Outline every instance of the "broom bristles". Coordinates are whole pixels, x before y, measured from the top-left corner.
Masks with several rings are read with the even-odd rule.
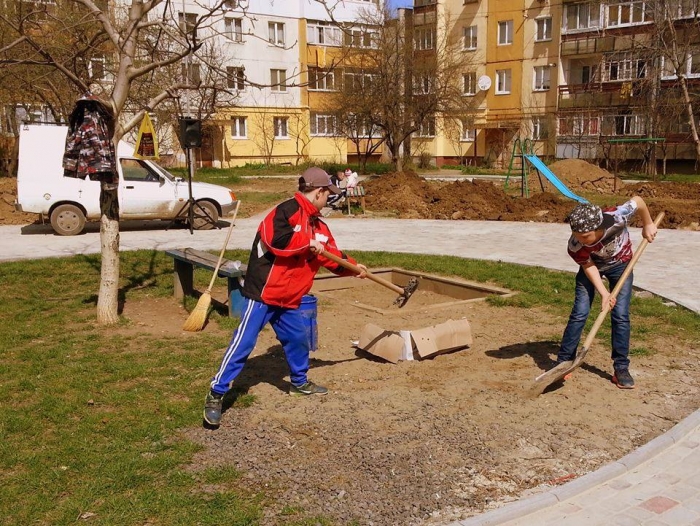
[[[207,289],[200,297],[196,305],[183,325],[183,330],[193,332],[201,331],[205,325],[211,301],[211,294]]]

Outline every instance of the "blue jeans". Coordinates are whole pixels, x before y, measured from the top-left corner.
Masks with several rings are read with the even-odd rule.
[[[580,268],[576,276],[576,283],[574,304],[562,340],[557,359],[558,363],[565,361],[573,360],[587,319],[595,296],[595,290],[594,286],[585,274],[583,268]],[[618,294],[616,304],[611,313],[612,333],[612,357],[614,369],[625,369],[629,367],[629,358],[630,327],[629,308],[632,294],[633,282],[633,276],[631,272]],[[626,267],[628,263],[622,263],[600,273],[608,279],[611,291],[614,288]]]
[[[307,337],[303,315],[299,309],[294,309],[271,306],[245,297],[242,311],[240,324],[235,331],[225,352],[220,368],[211,381],[211,390],[220,394],[224,394],[229,390],[230,384],[240,373],[256,344],[259,333],[267,323],[271,325],[284,350],[286,359],[290,370],[291,383],[297,386],[307,383],[307,374],[309,367],[309,342]]]

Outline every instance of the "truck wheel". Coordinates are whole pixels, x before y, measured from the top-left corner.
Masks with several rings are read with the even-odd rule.
[[[68,204],[64,204],[56,207],[52,212],[50,218],[51,225],[57,234],[67,236],[72,235],[76,235],[82,232],[84,228],[86,220],[84,215],[81,209],[74,205]]]
[[[218,209],[211,201],[197,201],[193,209],[193,229],[200,230],[209,230],[215,227],[219,219]]]

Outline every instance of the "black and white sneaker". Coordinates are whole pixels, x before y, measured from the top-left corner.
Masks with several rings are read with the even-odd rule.
[[[328,389],[322,386],[316,384],[310,381],[306,381],[308,382],[299,386],[291,385],[290,390],[290,395],[325,395],[328,393]]]
[[[623,389],[633,389],[635,386],[635,382],[628,369],[624,368],[625,369],[616,369],[612,379],[612,382],[617,385],[618,388]]]

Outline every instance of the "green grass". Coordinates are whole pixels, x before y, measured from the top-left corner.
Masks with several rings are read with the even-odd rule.
[[[246,491],[239,472],[231,468],[197,471],[187,468],[200,447],[183,438],[181,430],[201,425],[201,407],[208,380],[216,366],[209,351],[225,347],[229,334],[205,332],[185,339],[140,333],[124,337],[118,329],[129,324],[125,321],[115,329],[98,328],[93,320],[99,276],[99,256],[78,256],[72,258],[0,263],[0,350],[0,514],[0,524],[73,524],[88,516],[91,524],[118,525],[166,524],[171,525],[252,525],[259,524],[267,496]],[[573,296],[573,275],[503,263],[466,260],[454,257],[366,252],[352,254],[370,267],[393,266],[490,283],[519,291],[512,299],[493,299],[490,303],[527,309],[542,308],[566,317]],[[120,298],[127,303],[143,297],[170,297],[172,293],[172,261],[159,251],[122,252]],[[644,355],[654,347],[644,338],[658,335],[661,330],[693,342],[700,342],[700,317],[679,307],[670,308],[655,298],[633,301],[635,352]],[[281,526],[333,525],[326,517],[307,518],[303,509],[287,508]],[[210,319],[231,330],[238,322],[215,310]],[[243,408],[256,404],[255,396],[236,392],[234,403]],[[211,274],[199,270],[194,277],[200,291],[207,285]],[[227,258],[246,260],[246,251],[229,251]]]

